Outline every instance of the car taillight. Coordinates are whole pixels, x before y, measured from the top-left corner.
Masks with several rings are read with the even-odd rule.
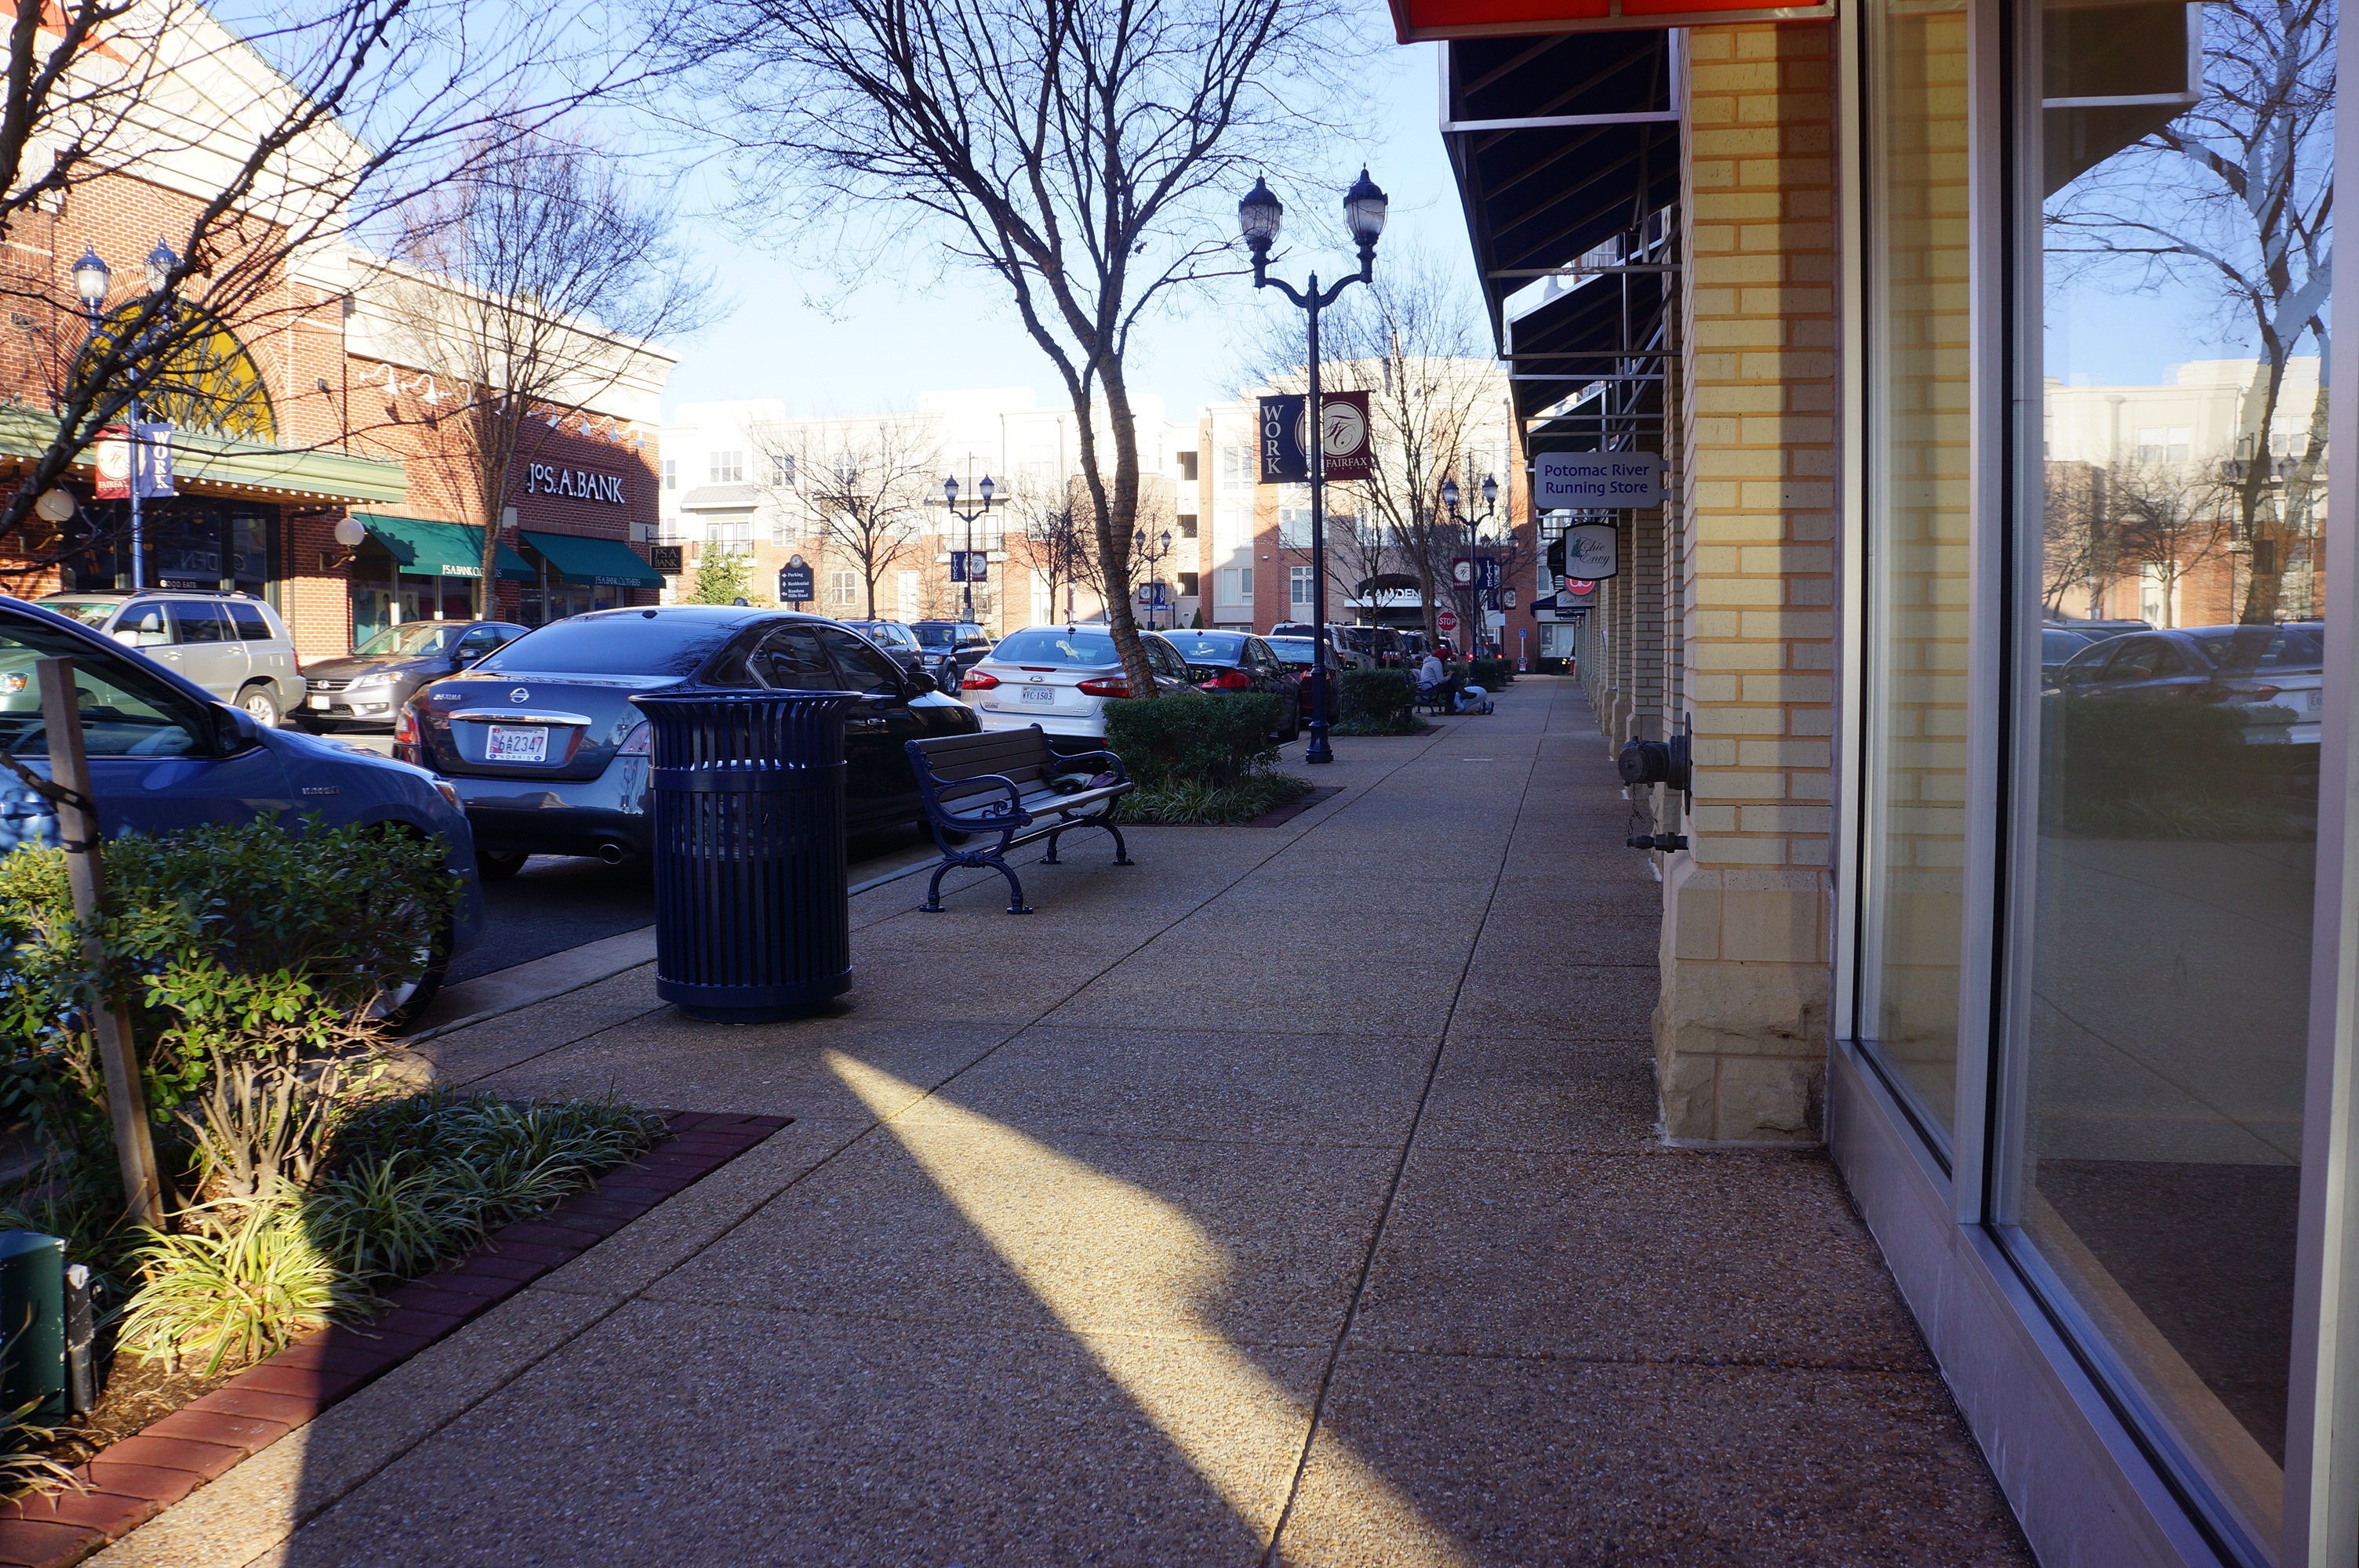
[[[651,729],[649,721],[642,720],[627,735],[619,750],[619,755],[646,755],[651,751]]]
[[[415,711],[406,705],[398,711],[394,732],[394,739],[397,742],[416,744],[419,738]]]
[[[960,682],[962,690],[987,690],[995,688],[1002,683],[995,676],[977,668],[968,672]]]
[[[1241,669],[1227,669],[1200,684],[1201,690],[1238,691],[1248,689],[1250,686],[1250,679]]]
[[[1120,678],[1093,678],[1079,682],[1078,690],[1084,695],[1108,698],[1127,698],[1132,695],[1125,681]]]

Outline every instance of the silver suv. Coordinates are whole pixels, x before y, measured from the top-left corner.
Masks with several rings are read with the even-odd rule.
[[[271,606],[245,594],[175,589],[136,591],[60,593],[37,601],[45,609],[67,615],[163,664],[225,702],[234,703],[265,726],[276,727],[302,701],[306,688],[288,631]]]

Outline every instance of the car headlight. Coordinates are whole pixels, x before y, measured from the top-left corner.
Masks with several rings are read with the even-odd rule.
[[[354,691],[372,688],[379,688],[390,686],[396,678],[393,675],[380,673],[362,676],[351,682],[347,689]]]

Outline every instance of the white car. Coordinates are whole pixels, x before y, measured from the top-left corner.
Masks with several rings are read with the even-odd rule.
[[[1063,751],[1093,749],[1105,739],[1104,705],[1133,695],[1109,632],[1103,625],[1056,625],[1029,628],[1009,634],[965,674],[960,696],[975,710],[984,731],[1017,730],[1036,723],[1052,741],[1090,742],[1087,746],[1065,745]],[[1186,663],[1170,644],[1155,633],[1139,633],[1156,674],[1159,696],[1192,691]]]

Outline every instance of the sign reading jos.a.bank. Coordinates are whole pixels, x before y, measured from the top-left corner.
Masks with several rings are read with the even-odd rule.
[[[1625,451],[1557,451],[1534,454],[1533,503],[1538,510],[1643,508],[1662,504],[1662,460],[1658,453]]]
[[[625,503],[622,476],[566,468],[549,464],[535,463],[528,464],[527,493],[553,495],[619,505]]]

